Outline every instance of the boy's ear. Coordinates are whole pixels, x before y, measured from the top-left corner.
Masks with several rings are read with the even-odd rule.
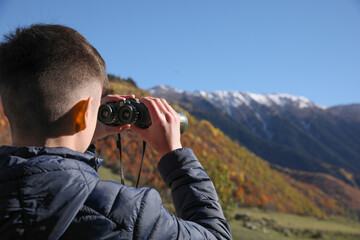
[[[93,99],[94,98],[90,97],[86,100],[82,100],[77,103],[73,108],[73,116],[74,130],[76,133],[81,131],[85,129],[87,126],[87,119],[89,111],[89,109],[93,100]]]

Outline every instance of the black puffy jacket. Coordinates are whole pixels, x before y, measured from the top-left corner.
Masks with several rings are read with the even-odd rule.
[[[164,156],[158,164],[158,168],[163,179],[168,187],[172,189],[173,200],[178,216],[171,215],[163,206],[158,192],[150,188],[134,188],[108,181],[99,181],[97,171],[100,161],[92,152],[79,153],[66,148],[14,147],[2,146],[0,152],[0,239],[177,239],[231,239],[231,233],[227,222],[223,215],[213,184],[191,150],[185,148],[174,151]]]

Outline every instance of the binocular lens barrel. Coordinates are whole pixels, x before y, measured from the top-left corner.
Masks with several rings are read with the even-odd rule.
[[[98,114],[98,120],[103,123],[106,124],[111,124],[113,121],[115,117],[113,109],[111,106],[112,105],[105,104],[100,106]]]
[[[137,99],[130,99],[126,100],[121,100],[117,102],[111,102],[101,105],[99,109],[98,116],[98,120],[103,123],[107,125],[116,126],[127,124],[135,124],[141,128],[148,128],[151,124],[151,119],[147,107],[143,104]],[[188,118],[184,113],[180,111],[175,111],[179,114],[180,120],[180,131],[182,135],[185,132],[188,126]]]
[[[118,116],[117,116],[121,123],[122,122],[124,124],[132,124],[134,121],[134,110],[131,106],[127,105],[124,105],[124,106],[120,108],[118,112]]]

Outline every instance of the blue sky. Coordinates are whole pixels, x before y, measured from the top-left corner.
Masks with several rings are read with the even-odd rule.
[[[108,72],[119,76],[133,78],[141,88],[149,88],[161,84],[188,91],[203,90],[209,91],[222,90],[247,91],[255,93],[287,93],[306,97],[320,105],[329,106],[341,104],[360,103],[360,0],[255,0],[241,1],[185,0],[171,1],[145,0],[141,1],[119,0],[64,0],[60,1],[46,0],[0,0],[0,35],[7,33],[16,27],[37,23],[63,24],[78,30],[95,46],[106,61]]]

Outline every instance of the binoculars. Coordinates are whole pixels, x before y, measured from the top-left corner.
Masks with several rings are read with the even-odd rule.
[[[143,128],[148,128],[151,124],[151,118],[148,110],[146,106],[142,103],[140,103],[139,99],[133,98],[126,100],[122,100],[115,102],[111,102],[101,105],[98,112],[98,120],[103,123],[107,125],[114,126],[129,124],[134,124],[138,127]],[[188,126],[188,118],[184,113],[180,111],[175,111],[179,114],[180,120],[180,130],[181,134],[185,132]]]

